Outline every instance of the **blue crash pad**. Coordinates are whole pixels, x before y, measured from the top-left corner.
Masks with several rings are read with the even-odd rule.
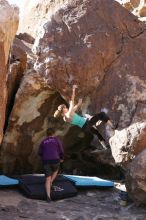
[[[93,187],[91,188],[98,187],[114,187],[114,182],[109,180],[102,179],[97,177],[90,177],[84,176],[68,175],[64,175],[64,176],[73,181],[74,181],[75,185],[75,186],[80,187],[88,187],[86,188]]]
[[[11,186],[19,184],[19,181],[16,179],[8,177],[4,175],[0,175],[0,187],[3,186]]]

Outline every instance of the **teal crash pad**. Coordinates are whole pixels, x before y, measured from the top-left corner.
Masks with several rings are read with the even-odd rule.
[[[11,186],[19,184],[19,181],[16,179],[8,177],[4,175],[0,175],[0,187],[3,186]]]
[[[86,188],[85,187],[89,188],[89,187],[93,188],[100,187],[114,187],[114,182],[109,180],[102,179],[97,177],[79,176],[75,175],[74,175],[63,175],[67,178],[73,181],[74,181],[76,187],[82,187]]]

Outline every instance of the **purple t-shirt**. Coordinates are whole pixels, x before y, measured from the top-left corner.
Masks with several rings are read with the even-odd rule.
[[[43,161],[52,160],[59,160],[64,158],[64,152],[62,144],[58,138],[56,137],[48,137],[42,141],[39,148],[39,154],[41,157]]]

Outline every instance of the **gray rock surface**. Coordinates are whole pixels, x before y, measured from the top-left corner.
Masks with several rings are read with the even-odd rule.
[[[54,202],[48,203],[46,201],[34,200],[28,199],[24,197],[16,190],[9,189],[5,189],[1,190],[0,211],[0,219],[7,220],[13,219],[14,220],[22,219],[37,220],[108,220],[146,220],[146,212],[145,208],[140,207],[136,207],[133,203],[130,203],[126,206],[121,206],[119,200],[119,192],[116,188],[112,188],[114,189],[102,190],[79,191],[79,194],[75,197],[70,198]]]

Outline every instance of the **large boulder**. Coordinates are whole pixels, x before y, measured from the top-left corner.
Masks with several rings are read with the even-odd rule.
[[[146,148],[146,122],[142,122],[144,123],[135,123],[132,125],[124,129],[120,130],[116,130],[114,136],[111,137],[109,141],[110,143],[111,148],[113,157],[114,158],[116,163],[125,167],[130,162],[142,151]]]
[[[34,68],[43,75],[50,86],[58,91],[67,102],[71,94],[71,84],[76,83],[79,85],[78,96],[84,97],[84,104],[86,101],[87,107],[90,102],[90,113],[94,113],[104,107],[108,110],[111,117],[118,123],[118,127],[123,128],[130,125],[134,114],[136,110],[146,99],[145,97],[146,89],[145,83],[146,79],[145,73],[146,69],[145,60],[146,50],[145,41],[146,37],[145,30],[145,25],[116,2],[112,0],[109,5],[108,1],[102,0],[84,1],[71,1],[67,6],[63,7],[54,14],[50,20],[42,26],[34,45],[33,50],[38,57],[37,61]]]
[[[9,63],[8,65],[9,52],[11,45],[16,33],[18,26],[19,17],[19,12],[17,7],[10,6],[7,1],[3,0],[0,0],[0,57],[1,55],[0,64],[1,71],[0,78],[0,86],[1,90],[0,101],[0,143],[1,143],[3,135],[3,129],[5,121],[5,114],[7,98],[7,88],[6,84],[7,76],[7,70]]]
[[[22,173],[35,172],[39,166],[38,148],[41,140],[46,137],[46,130],[48,126],[48,114],[52,115],[54,103],[59,101],[55,91],[51,90],[45,83],[41,76],[33,71],[29,69],[25,74],[15,97],[14,104],[3,140],[1,150],[1,161],[3,165],[3,169],[4,173]],[[60,101],[61,104],[61,98]]]
[[[128,171],[126,176],[127,180],[127,187],[129,195],[132,199],[133,200],[139,205],[139,204],[143,204],[146,205],[146,149],[144,149],[131,163],[129,166]]]
[[[49,88],[42,76],[38,74],[31,69],[33,65],[36,56],[32,53],[31,49],[33,41],[27,34],[23,34],[18,36],[20,38],[15,38],[11,47],[11,54],[9,63],[10,63],[8,72],[7,85],[8,92],[7,107],[5,126],[5,135],[3,139],[1,150],[2,160],[1,160],[3,172],[8,174],[34,172],[41,169],[41,165],[40,160],[38,156],[38,150],[39,144],[42,139],[46,137],[46,130],[48,126],[49,121],[51,127],[51,119],[49,119],[48,114],[52,115],[53,114],[51,109],[53,105],[50,103],[55,103],[56,101],[62,103],[62,100],[58,94],[54,91]],[[19,123],[19,118],[23,117],[23,122]],[[28,72],[25,68],[30,69]],[[38,109],[42,104],[42,108]],[[62,127],[62,135],[64,135]],[[29,113],[29,116],[26,114]],[[43,124],[43,127],[40,125]]]

